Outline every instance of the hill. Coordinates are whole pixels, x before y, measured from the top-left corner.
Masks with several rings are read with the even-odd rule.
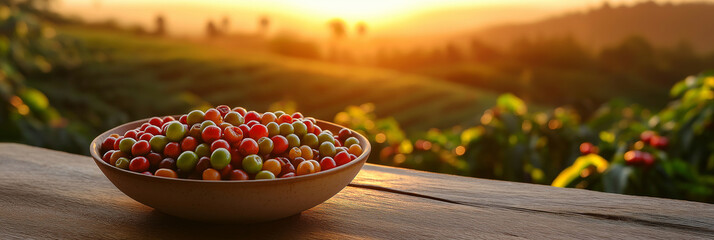
[[[644,2],[631,6],[612,6],[605,4],[598,8],[582,13],[572,13],[546,19],[535,23],[503,25],[485,29],[477,32],[473,36],[479,38],[488,43],[503,46],[521,38],[546,38],[570,36],[587,46],[597,49],[620,42],[624,39],[633,35],[638,35],[645,38],[658,47],[671,47],[687,41],[696,50],[700,52],[706,52],[714,50],[714,21],[714,4],[708,3],[702,3],[660,4],[652,2]]]
[[[106,100],[121,106],[126,98],[134,98],[141,92],[182,96],[212,105],[225,104],[263,111],[268,111],[273,103],[294,103],[299,112],[322,119],[332,120],[336,114],[350,105],[373,103],[378,117],[394,117],[407,130],[426,130],[433,127],[451,127],[457,124],[476,122],[485,109],[495,103],[496,94],[432,78],[367,67],[355,67],[281,56],[239,48],[230,48],[207,41],[196,41],[139,36],[128,33],[104,30],[89,30],[79,27],[64,27],[62,32],[82,40],[91,51],[104,56],[105,60],[90,67],[77,78],[90,79],[118,89],[107,90]],[[42,88],[52,97],[64,95],[72,86],[61,85]],[[141,118],[160,113],[145,111],[136,114],[130,118]],[[122,106],[128,110],[142,106]],[[176,109],[172,111],[185,111],[189,109]],[[120,96],[116,92],[125,94]]]

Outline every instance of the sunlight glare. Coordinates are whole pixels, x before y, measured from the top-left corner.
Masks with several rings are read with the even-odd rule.
[[[316,18],[342,18],[348,21],[357,21],[392,17],[399,14],[404,14],[424,1],[393,0],[387,1],[341,1],[319,0],[294,0],[290,2],[294,10],[305,12],[307,16],[312,16]]]

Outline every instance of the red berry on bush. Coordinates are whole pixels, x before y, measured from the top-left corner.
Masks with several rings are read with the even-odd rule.
[[[640,151],[634,150],[630,150],[624,154],[624,158],[626,162],[627,165],[638,165],[642,163],[642,152]]]
[[[595,154],[599,153],[598,152],[598,147],[588,142],[584,142],[586,143],[582,143],[579,148],[582,155]]]
[[[650,144],[654,147],[660,149],[666,149],[668,146],[669,142],[667,137],[661,136],[653,136],[650,141]]]
[[[652,138],[652,137],[656,136],[656,133],[653,131],[648,130],[643,132],[640,135],[640,140],[649,145]]]
[[[169,157],[175,159],[180,155],[182,151],[180,146],[179,143],[175,142],[169,142],[164,149],[164,155],[165,157]]]
[[[227,150],[230,150],[230,145],[226,140],[220,139],[213,142],[210,147],[211,148],[211,152],[213,152],[218,149],[221,148],[223,148]]]
[[[255,139],[259,139],[263,137],[268,137],[268,130],[266,126],[261,124],[255,124],[250,128],[249,137]]]
[[[157,126],[158,127],[163,125],[163,120],[160,118],[156,117],[152,117],[148,122],[150,124],[154,126]]]
[[[205,127],[202,133],[202,138],[204,142],[209,143],[210,143],[221,138],[222,134],[222,132],[220,128],[214,125],[210,125],[210,126]]]
[[[231,144],[236,144],[241,142],[244,136],[243,132],[240,128],[235,126],[230,126],[232,127],[226,127],[224,130],[223,136],[226,141]]]
[[[254,154],[257,154],[259,151],[259,147],[257,143],[254,139],[248,138],[244,138],[241,143],[239,147],[241,155],[246,156]]]
[[[645,152],[643,152],[642,155],[641,160],[642,164],[646,167],[650,167],[654,164],[655,160],[651,153]]]
[[[131,154],[134,156],[142,156],[147,154],[150,152],[151,148],[148,141],[145,140],[141,140],[137,142],[131,147]]]
[[[184,151],[195,151],[195,150],[199,143],[198,142],[195,138],[191,136],[186,136],[181,142],[181,150]]]
[[[101,149],[103,151],[113,150],[114,148],[115,143],[117,139],[113,137],[108,137],[102,142]]]
[[[129,166],[129,170],[136,172],[144,172],[148,170],[150,166],[150,164],[148,160],[144,157],[135,157],[130,161]]]

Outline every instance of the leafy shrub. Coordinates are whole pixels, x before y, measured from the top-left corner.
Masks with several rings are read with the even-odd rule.
[[[691,76],[676,84],[671,90],[671,94],[675,99],[665,109],[654,115],[641,114],[641,120],[633,123],[616,121],[613,112],[605,110],[592,121],[602,126],[610,125],[601,134],[600,146],[611,150],[599,154],[610,159],[610,166],[600,179],[593,179],[571,176],[581,174],[585,170],[562,172],[562,176],[571,180],[552,185],[561,186],[585,186],[585,188],[621,193],[685,199],[710,202],[714,201],[714,146],[712,115],[714,115],[714,74],[705,73],[698,76]],[[639,152],[652,155],[655,161],[649,165],[633,164],[628,161],[626,151]],[[645,136],[640,136],[646,131],[667,140],[668,144],[659,144],[653,139],[648,142]]]
[[[137,70],[127,66],[118,66],[109,62],[113,56],[107,57],[104,53],[90,50],[79,40],[56,32],[51,26],[39,18],[15,6],[5,6],[0,3],[0,141],[17,142],[70,152],[88,154],[88,143],[102,131],[130,120],[156,115],[166,115],[185,111],[201,104],[202,100],[192,98],[184,92],[168,89],[155,77],[151,76],[144,78],[124,78],[122,74]]]
[[[480,124],[464,128],[458,126],[444,131],[435,129],[407,138],[396,122],[391,119],[376,119],[373,105],[367,104],[357,107],[350,107],[336,116],[335,122],[351,127],[368,136],[374,147],[370,162],[424,170],[504,180],[545,184],[561,187],[573,187],[620,193],[685,199],[710,202],[714,201],[714,142],[712,138],[714,107],[714,75],[708,73],[689,77],[672,88],[671,94],[675,99],[663,110],[657,113],[634,104],[626,104],[620,101],[612,101],[600,107],[592,117],[585,122],[573,109],[561,107],[546,111],[529,112],[527,105],[514,95],[506,94],[499,97],[496,106],[487,110],[481,115]],[[648,165],[625,161],[627,151],[651,155],[653,161]],[[667,140],[669,144],[661,145],[641,140],[643,132],[652,133],[659,139]],[[582,143],[591,144],[593,150],[583,149]]]
[[[82,50],[77,48],[72,40],[58,36],[52,28],[43,24],[33,16],[0,4],[0,134],[0,141],[11,141],[76,152],[81,152],[88,143],[81,133],[85,130],[82,125],[69,122],[53,107],[45,94],[41,91],[29,85],[28,81],[44,76],[51,72],[62,72],[75,67],[82,63]]]

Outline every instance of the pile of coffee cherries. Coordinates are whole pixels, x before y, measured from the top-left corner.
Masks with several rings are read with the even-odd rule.
[[[305,117],[300,113],[287,114],[281,111],[260,113],[239,107],[231,108],[224,105],[204,111],[194,110],[182,116],[177,120],[170,116],[160,118],[155,116],[139,127],[128,131],[122,136],[114,134],[104,139],[101,145],[102,159],[110,165],[135,172],[163,177],[211,180],[241,180],[287,178],[324,171],[346,164],[361,155],[363,150],[353,132],[348,129],[342,129],[336,134],[318,127],[314,118]]]

